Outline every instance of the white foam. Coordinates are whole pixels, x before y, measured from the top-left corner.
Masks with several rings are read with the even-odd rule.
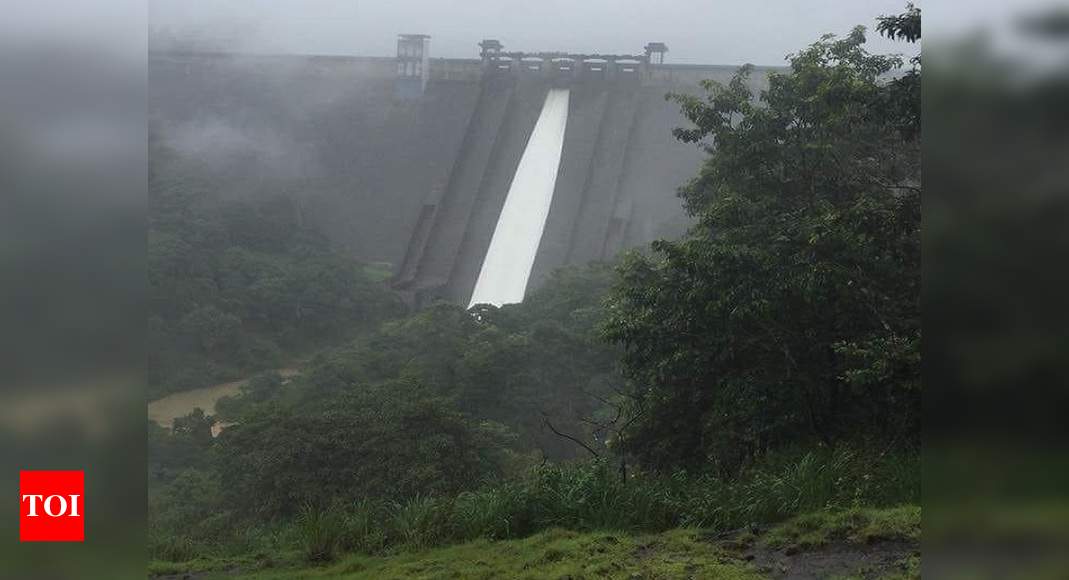
[[[471,298],[469,306],[484,303],[498,305],[522,302],[551,204],[562,153],[569,106],[569,89],[550,89],[547,95],[542,110],[523,153],[512,181]]]

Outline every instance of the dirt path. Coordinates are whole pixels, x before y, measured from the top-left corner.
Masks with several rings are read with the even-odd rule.
[[[840,577],[876,579],[905,573],[904,561],[911,556],[919,554],[919,543],[887,541],[864,545],[833,543],[816,549],[804,551],[780,551],[761,547],[752,549],[744,554],[744,559],[751,561],[758,571],[770,578],[788,580],[817,580]]]

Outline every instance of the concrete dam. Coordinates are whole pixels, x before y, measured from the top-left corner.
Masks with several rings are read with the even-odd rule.
[[[640,55],[505,52],[496,40],[483,40],[478,59],[432,59],[425,35],[400,35],[395,58],[280,56],[155,52],[149,58],[149,116],[180,152],[202,157],[206,165],[232,155],[244,161],[219,167],[221,181],[252,193],[265,186],[301,192],[309,219],[315,219],[338,245],[358,259],[392,264],[394,286],[417,305],[442,299],[461,304],[518,302],[558,267],[610,259],[624,249],[680,235],[688,225],[675,190],[696,173],[704,153],[696,146],[675,141],[670,130],[685,123],[675,104],[664,99],[667,92],[700,93],[703,78],[727,83],[737,66],[663,64],[665,45],[651,42]],[[768,70],[758,68],[750,80],[757,89],[765,84]]]

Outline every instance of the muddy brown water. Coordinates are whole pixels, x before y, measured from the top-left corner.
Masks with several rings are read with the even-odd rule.
[[[184,416],[190,413],[196,408],[201,408],[207,415],[215,415],[215,403],[224,396],[236,396],[240,391],[240,387],[246,383],[249,379],[243,379],[202,388],[174,393],[157,400],[148,403],[148,418],[161,426],[170,427],[175,418]],[[290,368],[274,370],[285,379],[299,374],[298,369]],[[216,435],[226,424],[221,424],[214,430]]]

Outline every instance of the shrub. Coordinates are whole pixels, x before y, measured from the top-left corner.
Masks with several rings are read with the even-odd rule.
[[[343,522],[344,532],[341,547],[346,550],[372,554],[380,552],[387,544],[387,536],[382,526],[385,516],[386,508],[382,503],[366,499],[361,499],[353,504],[343,515]]]
[[[421,385],[399,381],[377,385],[352,387],[311,408],[295,410],[269,403],[252,407],[237,425],[228,428],[215,440],[212,457],[228,504],[242,517],[292,517],[294,510],[306,501],[322,507],[336,500],[349,501],[371,496],[400,502],[421,492],[445,497],[477,486],[482,478],[499,473],[498,452],[502,444],[495,433],[455,410],[448,400],[436,397]]]
[[[502,483],[495,486],[461,494],[453,505],[454,530],[460,539],[484,538],[493,539],[515,538],[526,534],[532,528],[527,506],[530,500],[528,490],[514,483]]]
[[[450,522],[452,514],[452,502],[425,496],[417,496],[405,502],[393,504],[390,515],[390,529],[399,543],[410,548],[421,549],[442,543],[450,537]]]
[[[232,543],[243,554],[259,549],[277,552],[296,546],[307,561],[324,562],[345,551],[376,555],[395,548],[420,550],[435,546],[478,539],[515,539],[553,528],[585,531],[659,532],[676,527],[700,527],[715,533],[782,521],[805,513],[857,513],[857,509],[890,507],[919,502],[920,493],[919,453],[911,452],[882,453],[860,448],[782,451],[766,455],[733,478],[680,471],[670,475],[635,472],[625,478],[606,461],[537,467],[518,480],[499,482],[456,495],[430,496],[419,495],[406,500],[361,499],[347,503],[305,504],[296,517],[273,532],[256,528]],[[153,553],[167,554],[166,558],[186,557],[186,545],[177,540],[176,546],[157,545]],[[874,535],[869,526],[861,526],[856,533]],[[171,527],[179,538],[188,532],[182,527]],[[312,505],[330,505],[327,510]],[[195,529],[208,529],[203,523]]]
[[[187,562],[197,557],[198,553],[197,549],[193,541],[189,538],[185,536],[161,536],[153,533],[149,540],[149,554],[151,558],[169,562]]]
[[[303,557],[310,562],[322,562],[332,560],[345,532],[343,515],[338,509],[320,509],[306,504],[300,511],[296,518],[296,528]]]

